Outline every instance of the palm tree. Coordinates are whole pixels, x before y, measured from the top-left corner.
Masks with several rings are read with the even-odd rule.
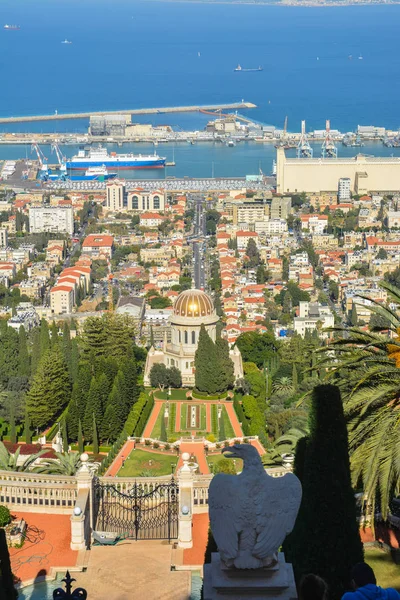
[[[30,455],[25,459],[23,463],[19,464],[18,463],[21,448],[19,446],[14,454],[10,453],[5,446],[3,442],[0,441],[0,470],[12,471],[17,472],[22,472],[31,471],[34,462],[44,454],[47,450],[41,450],[34,454]]]
[[[56,458],[42,461],[35,469],[35,473],[42,473],[58,475],[75,475],[82,465],[80,454],[71,452],[66,454],[56,452]]]
[[[400,314],[398,310],[400,303],[400,290],[385,281],[379,285],[388,292],[392,304],[384,306],[372,299],[364,298],[370,301],[366,306],[372,313],[384,319],[385,327],[378,326],[367,332],[356,327],[334,327],[332,331],[341,332],[344,336],[334,340],[327,348],[321,349],[323,356],[316,368],[324,367],[328,370],[326,377],[340,387],[349,424],[349,442],[350,446],[353,486],[362,485],[367,502],[375,512],[375,506],[378,501],[384,518],[387,518],[389,503],[392,495],[399,492],[400,462]]]
[[[273,386],[273,392],[279,395],[290,395],[294,393],[294,387],[291,378],[284,376],[274,381]]]

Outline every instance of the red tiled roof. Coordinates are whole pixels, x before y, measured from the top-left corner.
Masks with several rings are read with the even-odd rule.
[[[92,234],[87,236],[84,241],[82,245],[83,248],[88,247],[111,247],[114,242],[113,236],[107,235],[96,234]]]

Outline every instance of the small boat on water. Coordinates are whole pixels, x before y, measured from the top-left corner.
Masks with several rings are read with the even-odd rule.
[[[5,24],[3,28],[6,30],[19,30],[20,28],[20,26],[18,25],[13,25]]]
[[[73,43],[67,39],[66,39],[64,40],[60,43],[65,44],[69,45]]]
[[[239,63],[236,68],[235,67],[234,72],[258,72],[263,71],[263,67],[259,66],[258,68],[243,68]]]

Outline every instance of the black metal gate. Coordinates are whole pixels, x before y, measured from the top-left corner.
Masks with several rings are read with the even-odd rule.
[[[169,483],[152,484],[134,483],[130,489],[122,491],[116,485],[98,482],[94,486],[94,501],[95,531],[114,533],[126,538],[138,540],[161,539],[174,539],[178,537],[178,485],[173,478]]]

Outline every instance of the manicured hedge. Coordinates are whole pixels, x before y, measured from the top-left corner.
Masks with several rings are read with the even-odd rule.
[[[126,436],[141,436],[154,405],[154,399],[152,394],[150,395],[142,392],[139,397],[137,402],[133,406],[125,423],[124,430]]]
[[[214,400],[225,399],[227,395],[227,392],[223,392],[219,394],[213,395],[208,395],[205,393],[200,392],[196,390],[192,390],[192,397],[198,399],[210,400]]]
[[[233,403],[234,408],[239,421],[242,425],[243,434],[245,435],[249,435],[250,434],[249,430],[249,426],[241,404],[236,396],[235,397]]]

